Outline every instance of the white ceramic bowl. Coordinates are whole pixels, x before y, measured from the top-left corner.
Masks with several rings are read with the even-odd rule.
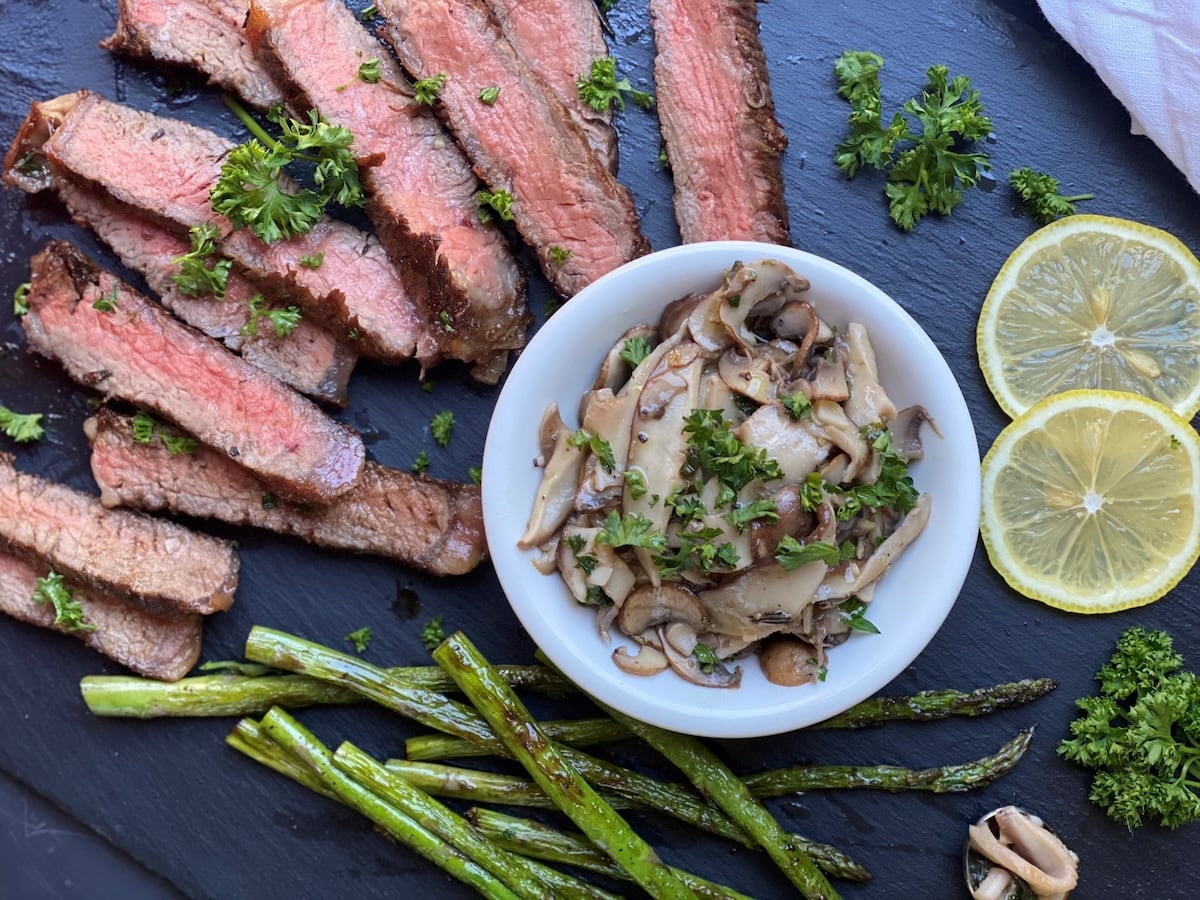
[[[837,264],[796,249],[748,242],[717,242],[680,246],[643,257],[597,280],[560,308],[534,336],[511,371],[492,416],[484,453],[482,496],[489,551],[504,591],[523,626],[553,663],[590,695],[638,719],[680,732],[713,737],[751,737],[784,732],[816,723],[870,696],[899,674],[928,644],[951,609],[965,579],[976,543],[980,506],[979,454],[969,413],[953,374],[933,342],[901,307],[872,284]],[[690,684],[669,670],[650,677],[626,675],[609,659],[619,639],[608,645],[597,632],[594,610],[575,603],[557,573],[543,576],[532,566],[533,553],[516,548],[529,517],[543,471],[533,465],[538,450],[538,424],[547,405],[555,400],[570,426],[581,395],[591,388],[603,355],[630,325],[657,321],[665,304],[690,292],[714,290],[732,262],[778,258],[811,281],[809,297],[825,321],[844,327],[850,320],[864,323],[877,353],[881,382],[899,408],[920,402],[936,420],[941,438],[925,429],[925,458],[910,467],[917,488],[932,493],[932,512],[925,531],[879,582],[869,614],[881,634],[857,633],[830,651],[826,682],[786,688],[766,681],[755,658],[743,659],[743,679],[739,689],[706,688]]]

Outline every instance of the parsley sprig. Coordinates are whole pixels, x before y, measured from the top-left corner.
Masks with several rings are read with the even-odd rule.
[[[1027,167],[1022,167],[1011,172],[1009,178],[1010,184],[1021,200],[1033,219],[1040,224],[1048,224],[1055,219],[1076,213],[1075,203],[1095,198],[1092,193],[1064,196],[1059,193],[1060,182],[1050,175]]]
[[[684,471],[695,477],[712,476],[717,478],[725,489],[718,500],[718,506],[728,505],[734,500],[734,495],[753,480],[768,481],[782,477],[783,473],[778,461],[768,456],[765,449],[748,446],[739,440],[733,432],[733,423],[725,419],[722,410],[695,409],[685,416],[683,430],[688,437],[688,451]]]
[[[282,109],[274,108],[266,117],[280,128],[279,137],[272,137],[235,101],[226,99],[227,103],[255,136],[229,153],[210,194],[213,210],[229,218],[236,228],[249,228],[257,237],[268,243],[291,238],[310,231],[332,201],[348,207],[362,205],[364,197],[353,147],[354,136],[347,128],[329,123],[312,110],[306,122],[286,117]],[[285,189],[282,179],[286,167],[295,162],[311,163],[314,188]]]
[[[216,242],[220,235],[219,228],[213,223],[207,221],[189,229],[190,251],[173,259],[171,264],[180,266],[180,270],[172,276],[172,281],[183,294],[190,297],[212,296],[215,300],[223,302],[226,297],[228,279],[233,261],[226,259],[213,259],[217,255]]]
[[[588,73],[578,76],[577,87],[581,101],[597,111],[609,110],[616,103],[623,111],[625,107],[624,94],[629,94],[631,100],[638,106],[644,109],[652,108],[655,101],[652,94],[634,88],[627,77],[618,79],[616,75],[616,61],[611,55],[594,60],[590,65]]]
[[[877,54],[861,51],[845,51],[834,66],[839,83],[838,93],[851,104],[847,135],[837,146],[835,162],[851,178],[863,167],[885,170],[889,179],[885,187],[891,217],[900,229],[908,231],[929,211],[947,215],[963,200],[963,191],[975,185],[990,168],[988,156],[967,148],[991,134],[993,125],[983,109],[979,94],[965,75],[950,78],[946,65],[933,65],[926,71],[928,83],[920,96],[909,100],[888,122],[884,118],[879,71],[884,61]]]
[[[52,604],[55,611],[54,624],[72,632],[90,632],[95,630],[95,626],[85,620],[82,605],[74,596],[72,590],[66,585],[62,576],[51,571],[47,576],[38,578],[31,598],[35,604]]]
[[[1081,715],[1070,724],[1071,738],[1059,742],[1058,754],[1095,771],[1089,798],[1116,820],[1133,829],[1149,818],[1171,829],[1200,819],[1200,678],[1193,672],[1181,671],[1183,662],[1168,633],[1136,626],[1122,633],[1111,659],[1096,673],[1100,694],[1076,700]]]
[[[0,404],[0,430],[11,439],[18,443],[28,443],[42,439],[45,430],[41,424],[43,413],[18,413]]]

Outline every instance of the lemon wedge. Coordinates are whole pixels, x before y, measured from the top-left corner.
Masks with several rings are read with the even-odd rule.
[[[983,305],[977,328],[977,349],[981,367],[995,399],[1010,416],[1019,415],[1041,399],[1066,390],[1089,388],[1136,392],[1156,399],[1190,420],[1200,408],[1200,261],[1175,237],[1159,229],[1123,219],[1091,215],[1071,215],[1040,229],[1019,245],[1000,270]]]
[[[1059,609],[1084,613],[1109,612],[1147,604],[1161,597],[1187,573],[1200,554],[1200,439],[1187,421],[1161,404],[1133,393],[1081,390],[1054,395],[1016,418],[999,436],[982,463],[983,513],[981,531],[992,564],[1014,590]]]

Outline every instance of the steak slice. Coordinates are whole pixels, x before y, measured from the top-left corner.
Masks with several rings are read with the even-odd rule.
[[[296,536],[320,546],[388,557],[438,575],[463,574],[473,569],[485,555],[480,496],[477,487],[426,478],[368,462],[356,487],[331,505],[319,508],[305,507],[274,498],[267,485],[220,454],[203,447],[193,454],[170,454],[160,441],[145,445],[134,440],[131,420],[104,408],[84,426],[92,445],[91,467],[106,506],[120,505],[221,520]]]
[[[56,179],[55,190],[76,222],[89,228],[115,252],[124,265],[140,273],[164,305],[183,321],[224,344],[253,365],[308,396],[341,406],[346,406],[348,382],[357,358],[355,353],[325,329],[303,317],[291,333],[280,337],[273,328],[258,328],[252,336],[242,331],[250,317],[248,303],[256,292],[253,286],[236,272],[230,272],[223,302],[210,297],[190,297],[178,289],[171,278],[180,270],[175,260],[190,250],[190,243],[159,225],[125,210],[100,192],[77,186],[66,179]]]
[[[262,109],[283,102],[283,93],[241,37],[241,28],[248,10],[248,0],[230,0],[226,2],[203,2],[199,0],[119,0],[117,28],[114,34],[100,44],[103,48],[148,60],[201,69],[208,76],[211,83],[237,94]]]
[[[665,146],[675,186],[675,211],[683,242],[729,239],[743,239],[785,244],[790,242],[788,219],[780,157],[786,146],[786,136],[775,115],[764,51],[760,42],[755,0],[650,0],[651,19],[656,43],[655,73],[657,105]]]
[[[521,348],[527,323],[522,277],[498,227],[480,222],[476,194],[480,185],[463,153],[444,130],[429,107],[414,102],[412,86],[397,63],[340,0],[254,0],[246,33],[289,91],[293,110],[315,109],[327,119],[348,127],[355,136],[355,152],[375,163],[361,171],[369,199],[367,210],[390,256],[403,271],[410,293],[439,337],[443,356],[476,364],[475,376],[495,381],[503,370],[509,350]],[[358,77],[359,66],[371,59],[378,61],[379,79],[370,83]],[[443,312],[449,317],[453,330],[443,328]],[[241,0],[229,0],[229,5],[242,6]]]
[[[511,212],[515,226],[537,255],[546,278],[563,296],[570,296],[605,273],[649,251],[649,244],[642,234],[631,194],[593,153],[585,137],[547,85],[519,57],[482,0],[382,0],[376,4],[385,15],[384,32],[405,67],[415,79],[445,75],[436,108],[467,153],[480,177],[494,192],[505,191],[512,196]],[[489,105],[478,100],[483,87],[498,87],[497,103]]]
[[[616,173],[618,162],[617,134],[612,122],[612,105],[597,110],[580,99],[578,79],[588,74],[592,63],[608,55],[601,21],[595,0],[487,0],[487,4],[506,37],[517,53],[548,85],[584,132],[590,146],[610,171]]]
[[[52,603],[37,603],[32,599],[39,579],[48,569],[35,567],[9,554],[0,553],[0,611],[18,620],[78,637],[90,647],[143,676],[168,681],[176,681],[188,673],[198,659],[201,650],[202,618],[196,614],[172,618],[155,615],[121,600],[98,591],[70,586],[72,597],[82,608],[84,620],[92,630],[71,630],[55,623],[55,611]]]
[[[298,304],[315,320],[327,324],[338,334],[354,333],[364,354],[394,363],[414,355],[428,363],[437,359],[437,343],[430,330],[423,325],[398,273],[376,238],[344,223],[324,217],[308,234],[266,245],[246,229],[233,230],[228,220],[212,211],[209,195],[226,155],[235,145],[216,134],[181,121],[126,108],[85,90],[33,105],[6,157],[4,182],[30,190],[47,187],[59,175],[104,192],[118,202],[180,234],[209,220],[222,231],[221,252],[235,261],[245,275],[272,295]],[[324,262],[317,268],[306,267],[300,260],[321,254]]]
[[[165,615],[208,614],[229,608],[238,580],[238,560],[231,543],[189,530],[181,525],[130,511],[106,509],[96,497],[15,469],[12,455],[0,454],[0,549],[44,569],[52,569],[71,582],[135,602],[152,611]]]
[[[365,454],[361,439],[352,430],[330,418],[314,404],[203,335],[179,323],[164,310],[95,265],[67,242],[47,244],[33,259],[27,313],[21,320],[29,345],[43,355],[60,361],[73,378],[102,392],[157,411],[253,471],[286,496],[306,502],[327,502],[349,490],[359,475]]]

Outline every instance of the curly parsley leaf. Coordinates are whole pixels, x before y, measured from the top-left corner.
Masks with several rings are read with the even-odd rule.
[[[581,427],[580,429],[576,430],[569,440],[572,445],[579,448],[586,448],[596,456],[605,470],[610,473],[614,471],[616,465],[611,443],[597,435],[592,434]]]
[[[436,615],[422,627],[421,636],[422,642],[426,649],[431,652],[435,649],[444,641],[446,637],[443,624],[443,615]]]
[[[482,224],[491,221],[493,213],[504,221],[513,221],[512,207],[513,197],[511,193],[505,190],[490,191],[481,190],[476,193],[476,200],[478,204],[477,216]]]
[[[44,429],[41,423],[44,414],[38,413],[17,413],[4,406],[0,405],[0,430],[11,439],[18,443],[27,443],[39,440],[44,436]]]
[[[483,103],[490,106],[495,104],[499,98],[500,90],[499,86],[488,86],[481,89],[478,95],[478,99]]]
[[[727,490],[718,499],[718,507],[733,501],[733,495],[754,480],[768,481],[783,477],[778,461],[768,456],[765,449],[751,447],[741,442],[733,433],[733,423],[725,419],[721,410],[696,409],[685,415],[683,429],[688,439],[688,453],[685,468],[693,474],[708,474],[717,478]]]
[[[791,535],[785,535],[777,544],[775,559],[782,568],[789,571],[813,562],[822,562],[828,566],[838,565],[842,558],[840,549],[837,545],[824,541],[814,541],[804,544]]]
[[[31,282],[26,282],[21,284],[14,290],[13,299],[13,316],[20,317],[28,314],[28,295],[31,289]]]
[[[37,604],[51,603],[55,611],[54,625],[75,632],[90,632],[95,630],[95,626],[85,620],[82,605],[73,595],[73,591],[64,583],[63,576],[51,571],[46,577],[39,577],[30,599]]]
[[[880,634],[879,628],[864,616],[868,605],[857,597],[853,597],[840,604],[839,611],[842,618],[851,629],[867,633]]]
[[[780,402],[793,422],[811,417],[812,407],[811,401],[807,395],[801,392],[781,397]]]
[[[473,465],[468,470],[468,476],[472,483],[477,486],[481,485],[482,477],[482,466],[478,465]]]
[[[580,98],[585,104],[598,111],[610,110],[615,102],[623,111],[625,107],[624,93],[628,93],[632,101],[638,106],[644,109],[652,108],[655,101],[652,94],[635,89],[627,78],[616,79],[616,61],[611,55],[594,60],[590,65],[588,73],[580,75],[577,80],[577,87]]]
[[[258,337],[258,321],[265,317],[272,325],[276,337],[285,337],[291,334],[299,324],[302,316],[298,306],[289,306],[285,308],[270,308],[261,294],[256,294],[249,299],[247,307],[250,316],[241,329],[242,334],[251,337]]]
[[[621,514],[612,509],[608,514],[600,531],[595,539],[597,543],[615,548],[627,546],[647,549],[661,554],[666,548],[666,538],[661,532],[654,528],[653,523],[640,513]]]
[[[226,259],[212,259],[217,255],[216,242],[220,235],[219,230],[215,224],[207,221],[189,229],[190,251],[173,259],[171,264],[180,266],[180,270],[172,276],[172,281],[183,294],[190,297],[210,296],[219,301],[225,301],[229,274],[233,263]]]
[[[620,358],[626,361],[631,366],[635,368],[653,351],[653,345],[646,337],[639,335],[625,341],[619,353]]]
[[[235,148],[228,154],[210,194],[213,209],[229,218],[235,228],[248,228],[263,241],[270,243],[306,233],[320,220],[328,204],[335,201],[344,206],[357,206],[365,202],[356,159],[351,147],[355,138],[348,129],[328,122],[312,111],[308,122],[287,118],[277,110],[267,116],[282,132],[274,139],[238,105],[230,107],[257,136]],[[283,180],[285,166],[298,161],[311,164],[316,189],[285,187]]]
[[[433,416],[430,427],[432,435],[439,446],[444,447],[449,446],[455,421],[454,413],[449,410],[443,410]]]
[[[768,498],[756,499],[745,506],[735,508],[726,514],[725,518],[740,532],[754,521],[760,519],[769,524],[778,521],[779,516],[776,502]]]
[[[433,76],[417,80],[414,84],[414,99],[416,103],[426,105],[433,105],[444,85],[446,80],[446,75],[441,72]]]
[[[1010,172],[1009,182],[1022,201],[1025,208],[1036,222],[1045,226],[1055,219],[1076,213],[1075,203],[1087,200],[1094,199],[1094,194],[1088,193],[1066,197],[1059,193],[1060,182],[1049,174],[1027,167],[1023,167]]]
[[[429,456],[427,451],[421,450],[409,469],[415,474],[424,474],[428,469],[430,462]]]
[[[381,80],[380,61],[378,58],[372,58],[365,61],[359,66],[357,74],[359,79],[366,83],[377,83]]]

